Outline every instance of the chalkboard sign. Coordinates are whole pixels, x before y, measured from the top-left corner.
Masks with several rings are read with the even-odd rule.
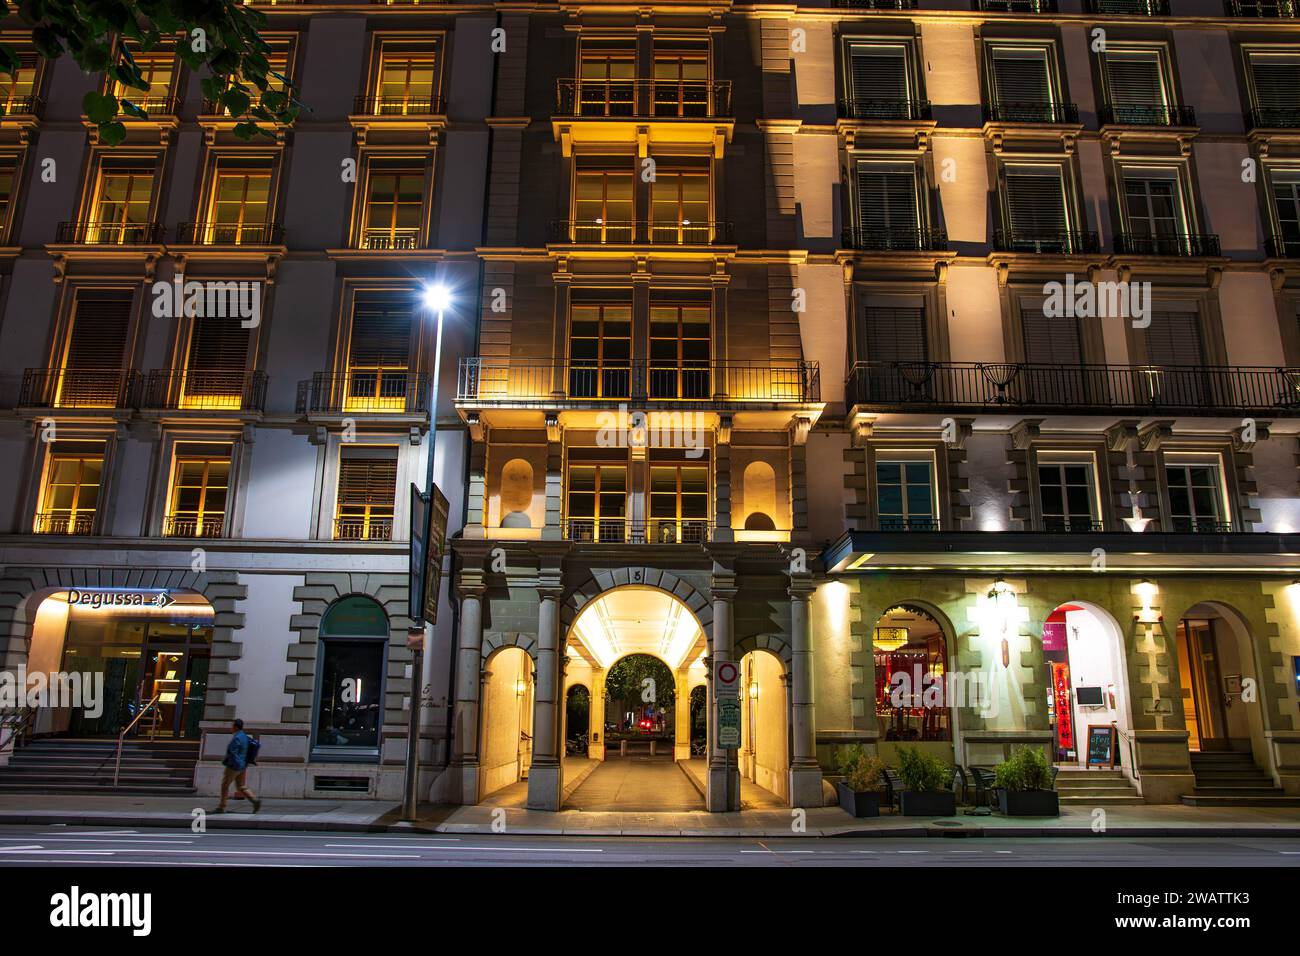
[[[1115,766],[1116,749],[1115,744],[1115,728],[1110,725],[1089,725],[1087,739],[1086,762],[1088,766]]]

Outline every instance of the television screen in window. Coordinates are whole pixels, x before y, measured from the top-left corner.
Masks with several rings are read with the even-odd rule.
[[[1084,706],[1099,706],[1103,705],[1103,689],[1099,686],[1080,686],[1075,688],[1075,695],[1077,704]]]

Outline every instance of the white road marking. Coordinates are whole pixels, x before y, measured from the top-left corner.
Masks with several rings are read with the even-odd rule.
[[[142,845],[153,845],[172,844],[191,845],[196,841],[177,839],[172,840],[162,839],[133,839],[127,840],[117,839],[86,838],[67,836],[58,837],[41,837],[44,843],[100,843]],[[16,840],[19,838],[1,837],[0,841]],[[9,848],[0,846],[0,851]]]
[[[604,849],[591,848],[531,847],[485,846],[440,846],[432,849],[447,850],[492,851],[527,852],[581,853],[604,853]]]

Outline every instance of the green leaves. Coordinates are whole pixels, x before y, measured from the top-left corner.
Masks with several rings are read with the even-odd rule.
[[[85,94],[82,103],[83,110],[88,119],[95,123],[100,125],[111,122],[118,113],[118,100],[112,96],[92,91]]]

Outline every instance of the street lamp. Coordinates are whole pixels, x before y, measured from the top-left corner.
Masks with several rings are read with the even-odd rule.
[[[420,625],[412,628],[412,638],[418,632],[419,638],[414,642],[412,666],[413,683],[408,728],[408,742],[405,766],[405,794],[402,819],[407,822],[415,822],[418,797],[418,743],[423,693],[423,647],[432,641],[431,627],[423,619],[423,608],[409,608],[409,616]],[[426,308],[437,315],[436,334],[428,403],[429,426],[425,481],[423,489],[428,501],[427,515],[431,515],[433,507],[437,401],[445,310],[452,304],[451,290],[442,283],[428,283],[421,290],[421,299]],[[422,533],[428,548],[429,527],[427,523]],[[414,533],[409,546],[414,549],[416,542]],[[432,582],[426,581],[424,586],[429,587]]]

